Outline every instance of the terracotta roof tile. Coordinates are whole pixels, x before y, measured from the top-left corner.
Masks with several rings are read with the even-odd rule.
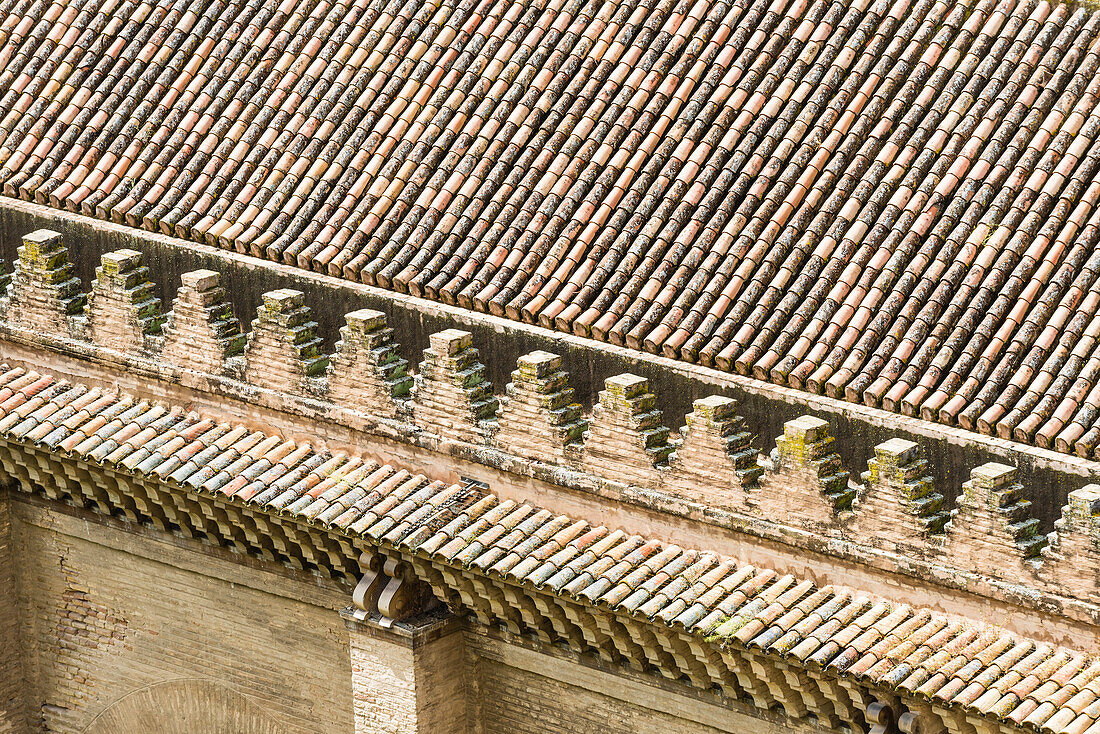
[[[706,365],[1085,456],[1100,456],[1100,368],[1093,350],[1100,335],[1100,269],[1093,251],[1100,236],[1100,13],[1083,7],[1005,0],[867,3],[632,0],[628,3],[390,3],[374,0],[308,5],[219,0],[208,5],[115,3],[71,7],[47,3],[14,5],[0,32],[0,180],[5,194]],[[32,402],[34,395],[0,387],[0,404]]]
[[[709,552],[692,550],[556,515],[533,505],[501,500],[477,488],[451,485],[356,457],[332,454],[273,435],[207,419],[173,406],[161,406],[110,391],[91,390],[38,374],[9,369],[0,375],[0,387],[13,394],[29,386],[55,409],[39,404],[33,414],[70,416],[35,441],[11,420],[25,404],[0,406],[0,438],[13,444],[64,445],[80,458],[199,491],[230,495],[230,500],[329,526],[366,541],[413,549],[438,563],[462,565],[660,624],[676,625],[715,644],[754,647],[848,675],[997,718],[1062,733],[1089,730],[1100,716],[1100,665],[1071,650],[1041,645],[993,626],[955,620],[940,613],[862,596],[748,565]]]

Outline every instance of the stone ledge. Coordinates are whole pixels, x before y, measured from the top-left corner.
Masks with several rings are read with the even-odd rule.
[[[397,621],[387,618],[376,612],[372,613],[350,606],[339,611],[348,631],[364,634],[371,637],[412,649],[421,647],[434,641],[463,630],[465,623],[462,618],[452,613],[444,607],[439,607],[404,621]]]

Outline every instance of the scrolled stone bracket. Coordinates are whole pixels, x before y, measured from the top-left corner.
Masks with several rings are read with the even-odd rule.
[[[366,549],[360,555],[359,559],[362,575],[351,596],[354,606],[365,613],[379,615],[383,626],[390,626],[393,622],[405,620],[431,610],[439,604],[429,585],[418,579],[410,565],[397,556],[385,555],[375,549]]]

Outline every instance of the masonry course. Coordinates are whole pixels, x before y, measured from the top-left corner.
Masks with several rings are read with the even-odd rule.
[[[566,529],[559,524],[546,524],[551,515],[541,515],[535,507],[523,506],[510,501],[502,502],[488,495],[466,494],[461,503],[452,507],[449,503],[462,495],[457,487],[445,488],[442,484],[430,482],[423,478],[355,461],[353,457],[338,459],[336,464],[348,477],[337,493],[321,491],[325,484],[320,474],[312,474],[326,461],[323,454],[318,454],[310,446],[297,446],[276,436],[236,432],[237,436],[219,450],[223,452],[228,449],[233,452],[223,460],[219,453],[208,450],[218,447],[218,442],[236,433],[232,425],[219,427],[215,421],[205,420],[197,415],[186,416],[182,412],[171,411],[167,414],[173,416],[164,428],[172,427],[170,433],[143,446],[120,444],[118,448],[126,451],[104,454],[104,460],[119,462],[127,470],[168,478],[182,472],[175,481],[184,481],[198,470],[208,491],[219,492],[245,502],[269,503],[279,501],[279,496],[296,494],[295,486],[310,487],[310,477],[315,476],[321,483],[315,485],[316,497],[301,496],[289,505],[283,505],[290,513],[300,513],[312,520],[320,520],[332,527],[349,529],[356,535],[364,533],[386,544],[396,542],[403,537],[409,538],[416,537],[416,541],[400,541],[429,554],[443,554],[443,558],[460,560],[467,567],[485,568],[507,562],[512,565],[501,566],[502,573],[515,574],[528,560],[521,554],[511,561],[508,549],[524,545],[523,537],[528,536],[544,543]],[[783,637],[781,625],[779,638],[772,640],[769,626],[775,619],[771,614],[782,614],[784,610],[804,614],[822,605],[829,606],[831,599],[838,604],[830,615],[844,609],[850,610],[852,615],[846,618],[856,624],[859,630],[878,621],[885,626],[874,636],[861,636],[855,632],[833,652],[825,653],[829,646],[807,648],[805,652],[812,659],[814,654],[825,655],[820,663],[827,664],[832,656],[843,652],[842,658],[849,654],[839,671],[859,663],[861,668],[869,670],[875,668],[874,663],[860,657],[874,641],[878,637],[897,627],[911,631],[924,630],[934,637],[937,627],[942,631],[952,629],[948,621],[937,623],[935,618],[904,607],[891,608],[889,604],[853,605],[840,601],[844,595],[827,588],[816,590],[810,582],[798,583],[794,578],[769,576],[765,573],[758,586],[743,598],[747,601],[758,593],[763,594],[758,612],[765,615],[763,620],[744,617],[736,624],[721,615],[709,623],[720,640],[725,638],[736,639],[743,643],[752,641],[766,649]],[[95,392],[70,412],[73,419],[54,426],[49,417],[60,409],[63,415],[67,409],[51,402],[59,394],[74,394],[77,399],[83,394],[79,385],[68,388],[66,393],[57,393],[57,387],[51,388],[52,378],[18,369],[8,371],[4,376],[3,405],[14,412],[3,422],[17,432],[26,427],[21,436],[36,431],[43,433],[43,439],[53,446],[67,446],[66,451],[90,452],[98,449],[116,432],[126,430],[126,422],[143,414],[132,410],[122,420],[116,421],[111,416],[123,416],[128,406],[145,411],[156,410],[154,405],[143,405],[123,396],[112,397],[108,394]],[[660,544],[646,543],[644,538],[598,528],[588,530],[582,525],[563,537],[563,551],[570,547],[573,539],[586,538],[561,562],[569,561],[564,567],[552,562],[550,566],[537,562],[522,573],[533,574],[530,578],[553,593],[567,593],[575,597],[590,596],[593,601],[615,590],[615,579],[633,573],[630,569],[640,572],[663,574],[662,566],[647,566],[644,560],[654,553],[660,558]],[[661,618],[667,613],[670,620],[692,608],[690,600],[676,612],[669,611],[677,606],[676,595],[688,592],[706,596],[707,586],[692,583],[697,578],[700,583],[716,583],[730,573],[729,579],[739,578],[742,572],[720,560],[705,553],[685,552],[681,549],[660,563],[681,564],[669,579],[674,581],[669,589],[658,591],[665,582],[660,582],[646,594],[654,595],[647,603],[645,595],[636,600],[629,594],[618,603],[629,611],[639,610],[648,618]],[[818,492],[827,499],[835,490],[835,471],[827,468],[829,464],[827,424],[806,419],[794,422],[781,444],[777,469],[781,475],[785,468],[804,467],[797,471],[810,471],[800,481],[809,493]],[[1022,664],[1033,665],[1058,657],[1026,643],[1004,643],[1002,637],[987,638],[965,635],[958,640],[959,650],[963,655],[967,649],[972,655],[984,650],[986,655],[996,648],[995,658],[1009,653],[1013,662],[1002,661],[998,666]],[[452,590],[443,594],[452,603],[476,604],[467,585],[472,581],[476,582],[477,575],[456,574],[445,567],[440,567],[441,576],[438,582],[450,586]],[[468,337],[454,332],[444,332],[438,340],[437,352],[452,358],[472,349]],[[609,383],[608,392],[620,391],[624,400],[636,399],[644,394],[644,382],[632,377],[624,376]],[[975,487],[997,487],[1004,486],[1007,469],[996,467],[984,467],[975,470]],[[653,440],[647,437],[652,428],[651,418],[640,421],[625,421],[621,429],[628,437],[633,430],[642,448],[653,446]],[[427,522],[432,527],[431,516],[444,509],[458,523],[451,532],[444,526],[432,535],[431,531],[419,535],[418,523]],[[827,523],[840,521],[851,506],[858,513],[858,503],[840,502],[830,499],[829,508],[825,513],[816,513],[816,519]],[[775,695],[782,695],[787,702],[784,706],[789,709],[791,701],[784,685],[774,681],[767,685],[771,692],[765,695],[762,691],[752,692],[752,685],[745,679],[738,684],[745,687],[759,704]],[[649,477],[657,480],[661,474],[675,470],[675,461],[671,461],[669,469],[660,467],[671,455],[667,452],[653,457]],[[1017,553],[1022,563],[1035,554],[1025,549],[1021,550],[1011,539],[1004,542],[1005,553]],[[276,387],[294,393],[303,389],[303,384],[320,390],[322,384],[302,383],[296,381],[276,383]],[[524,615],[509,618],[508,626],[520,630],[533,623],[533,619]],[[480,439],[491,441],[494,433],[489,425],[481,426],[483,419],[469,425],[478,428]],[[916,682],[913,689],[924,690],[931,696],[939,689],[930,687],[937,676],[933,675],[930,679]],[[455,381],[451,375],[427,373],[422,380],[437,380],[446,385],[454,385]],[[594,591],[601,586],[604,575],[623,563],[628,564],[605,579],[611,582],[608,591]],[[630,656],[631,645],[624,640],[615,641],[619,654]],[[217,464],[212,473],[193,460],[200,456],[208,456],[201,461],[212,461]],[[398,566],[391,567],[389,559],[385,572],[392,582],[398,581]],[[158,349],[160,336],[150,335],[144,349]],[[589,632],[581,625],[583,645],[593,645],[596,638],[589,637]],[[417,566],[418,574],[430,581],[436,572]],[[994,700],[992,694],[979,697],[991,707],[1001,702],[1001,697]],[[474,609],[477,618],[488,621],[488,608]],[[282,337],[289,343],[296,343],[297,336],[290,332],[285,332]],[[36,426],[34,416],[44,417],[47,422],[41,430]],[[703,674],[701,669],[693,671],[689,663],[688,676],[694,678]],[[238,366],[236,375],[248,375],[247,364]],[[1018,518],[1010,517],[1000,521],[1010,525],[1018,524]],[[761,487],[766,488],[770,480],[766,471],[761,480]],[[579,454],[583,457],[587,441],[592,440],[591,436],[581,443]],[[468,408],[456,403],[455,411],[460,415]],[[966,525],[960,522],[953,530],[966,532]],[[843,647],[858,640],[867,640],[853,648]],[[728,455],[719,450],[718,455],[723,462],[729,460]],[[359,479],[368,481],[362,492],[358,488]],[[750,581],[756,572],[749,571],[750,575],[736,584]],[[467,373],[476,359],[463,363]],[[948,540],[956,540],[964,536],[948,533]],[[704,411],[713,411],[713,406],[706,404],[699,406]],[[1062,523],[1065,528],[1079,528],[1079,524]],[[1082,490],[1082,503],[1092,490]],[[298,355],[304,364],[313,356]],[[821,699],[811,701],[816,708],[823,705]],[[380,411],[388,415],[394,414],[392,407]],[[246,443],[238,449],[232,449],[241,439]],[[413,511],[425,501],[430,503],[419,511]],[[1001,477],[998,481],[985,481],[985,477]],[[414,389],[412,402],[415,406],[418,389]],[[493,607],[492,616],[500,613],[499,607]],[[701,619],[709,619],[703,606]],[[681,573],[688,575],[682,580],[674,578]],[[894,642],[903,642],[907,637],[899,636]],[[767,637],[768,643],[756,638],[760,635]],[[20,294],[15,289],[11,298],[18,298]],[[548,610],[540,607],[539,614],[547,614]],[[181,450],[186,452],[177,458],[175,453]],[[359,509],[360,499],[368,503]],[[581,464],[591,470],[593,465],[585,465],[582,457]],[[838,511],[840,515],[830,519],[830,515]],[[1048,577],[1053,583],[1057,585],[1056,577]],[[25,470],[15,468],[8,468],[19,473]],[[303,379],[311,377],[306,369]],[[277,479],[285,474],[287,482]],[[1060,559],[1052,558],[1050,562],[1056,564]],[[204,435],[213,443],[203,442]],[[611,401],[618,399],[613,395],[608,395]],[[723,592],[712,599],[717,602]],[[376,504],[378,509],[365,509]],[[1028,716],[1039,715],[1030,710]],[[99,415],[102,410],[105,418],[101,419]],[[58,302],[57,307],[61,309],[64,305]],[[1045,578],[1040,572],[1036,578]],[[1085,534],[1091,532],[1086,525]],[[887,669],[881,669],[880,673],[885,674]],[[994,687],[989,693],[1000,690]],[[453,598],[448,593],[458,593]],[[470,514],[464,517],[468,507]],[[745,609],[754,608],[752,603]],[[132,267],[140,266],[131,262]],[[755,659],[750,653],[749,660]],[[638,631],[648,629],[643,626]],[[544,535],[541,528],[547,529]],[[392,395],[386,399],[394,400]],[[240,462],[247,458],[247,463]]]

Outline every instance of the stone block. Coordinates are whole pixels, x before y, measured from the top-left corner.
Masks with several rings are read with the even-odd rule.
[[[579,442],[588,426],[581,413],[581,405],[574,400],[574,391],[569,385],[569,376],[562,368],[562,357],[545,351],[536,351],[520,357],[507,390],[508,398],[500,409],[499,429],[495,438],[497,445],[506,452],[532,460],[547,462],[563,462],[571,447],[579,447]]]
[[[300,393],[306,392],[307,378],[323,375],[328,365],[328,357],[321,352],[321,340],[315,333],[316,326],[309,308],[305,305],[304,294],[292,289],[278,289],[264,294],[245,347],[245,380],[252,384],[281,392]]]
[[[245,337],[220,284],[220,273],[208,270],[185,272],[181,277],[181,284],[165,327],[165,343],[162,355],[164,360],[194,371],[218,374],[225,370],[228,358],[243,353]]]
[[[484,367],[478,359],[478,350],[472,346],[472,334],[454,328],[430,335],[429,344],[419,368],[419,380],[413,398],[414,419],[417,425],[429,432],[476,443],[482,441],[488,429],[482,422],[496,418],[498,402],[492,391],[492,386],[485,378]]]
[[[48,334],[65,337],[69,332],[68,317],[82,312],[86,302],[81,283],[73,274],[73,269],[60,234],[49,230],[38,230],[22,237],[9,292],[11,298],[8,317],[10,322]]]
[[[1043,549],[1045,560],[1042,576],[1044,582],[1053,592],[1093,601],[1100,595],[1100,485],[1092,484],[1070,492],[1061,516],[1055,523],[1055,530],[1048,535],[1049,545]]]
[[[349,634],[354,710],[355,734],[462,734],[466,732],[467,682],[463,636],[460,625],[451,617],[435,615],[390,625],[364,613],[347,610],[343,615]]]
[[[399,356],[393,337],[393,329],[388,328],[385,314],[376,310],[362,309],[348,314],[329,368],[329,392],[331,400],[340,405],[384,417],[394,417],[397,409],[397,400],[408,398],[414,379],[408,374],[407,361]]]
[[[1008,580],[1016,579],[1023,561],[1038,558],[1048,538],[1038,533],[1039,523],[1031,514],[1031,502],[1023,498],[1024,489],[1016,480],[1016,468],[998,463],[988,463],[973,469],[947,525],[947,541],[944,548],[945,558],[957,567],[975,569],[985,574]]]
[[[687,424],[682,432],[684,440],[677,450],[672,463],[673,469],[670,485],[685,497],[713,506],[730,507],[744,504],[743,490],[756,486],[764,470],[757,461],[758,452],[754,445],[756,437],[747,430],[744,419],[736,413],[736,400],[718,395],[713,395],[694,401],[693,412],[686,417]]]
[[[856,491],[848,485],[849,473],[843,469],[839,455],[833,449],[833,438],[830,434],[828,422],[813,416],[801,416],[785,423],[783,435],[776,439],[776,459],[774,471],[765,471],[758,488],[748,491],[746,503],[751,509],[772,520],[801,527],[818,528],[836,523],[838,514],[850,510]]]
[[[103,254],[86,308],[88,316],[91,341],[100,346],[131,353],[146,351],[149,347],[145,337],[160,334],[165,320],[159,299],[153,295],[153,285],[149,278],[149,269],[144,266],[141,252],[124,249]]]
[[[944,510],[944,496],[937,490],[926,461],[921,458],[918,444],[909,440],[894,438],[875,446],[875,457],[868,461],[868,470],[862,474],[864,489],[856,505],[853,532],[859,536],[860,542],[896,551],[917,552],[927,549],[931,534],[941,533],[949,517]]]
[[[630,374],[622,374],[606,379],[604,390],[599,392],[599,402],[594,408],[583,446],[581,464],[587,471],[604,478],[644,486],[654,486],[662,480],[657,468],[666,466],[675,447],[669,441],[669,429],[662,424],[662,413],[656,406],[656,396],[649,391],[648,379]]]

